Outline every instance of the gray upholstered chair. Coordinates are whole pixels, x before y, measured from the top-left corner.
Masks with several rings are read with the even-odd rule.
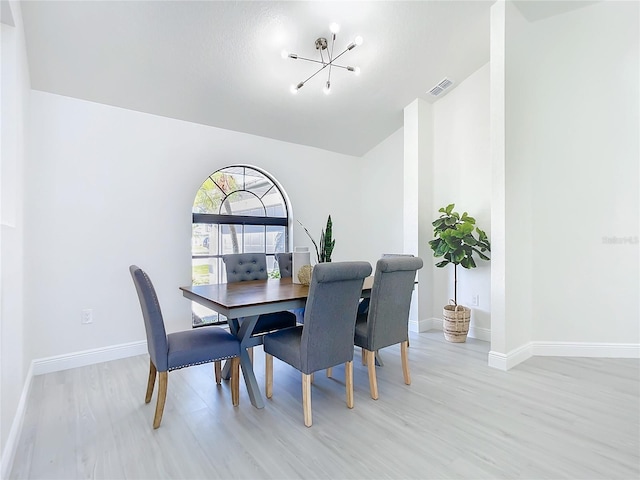
[[[220,361],[226,359],[231,359],[231,388],[232,402],[235,407],[239,404],[239,365],[240,343],[233,335],[218,327],[207,327],[166,334],[161,308],[154,288],[148,274],[133,264],[129,269],[135,285],[142,311],[145,326],[150,363],[150,368],[145,403],[150,403],[157,373],[159,378],[159,386],[153,428],[157,429],[161,423],[166,396],[169,371],[200,364],[215,362],[216,381],[220,384]]]
[[[356,322],[354,342],[356,346],[362,347],[368,368],[371,398],[378,399],[377,381],[375,367],[375,352],[388,346],[400,343],[402,363],[405,384],[411,384],[407,355],[408,339],[408,323],[412,292],[414,288],[416,273],[423,265],[422,258],[409,256],[386,256],[377,261],[369,307],[367,313],[358,315]]]
[[[226,270],[227,282],[230,283],[254,280],[266,280],[268,277],[266,259],[266,253],[240,253],[223,255]],[[280,329],[292,327],[296,325],[296,317],[294,313],[286,311],[260,315],[253,331],[253,335],[258,335]]]
[[[312,426],[311,403],[311,377],[314,372],[345,363],[345,370],[347,406],[353,409],[353,343],[356,314],[358,302],[361,295],[364,278],[371,274],[372,268],[368,262],[336,262],[318,264],[314,267],[304,314],[304,325],[268,334],[264,337],[264,350],[266,354],[266,396],[271,399],[273,383],[273,355],[302,372],[302,387],[304,422],[306,426]]]
[[[282,252],[280,253],[276,253],[275,257],[278,263],[281,278],[287,278],[292,276],[292,267],[293,269],[292,260],[292,252]]]

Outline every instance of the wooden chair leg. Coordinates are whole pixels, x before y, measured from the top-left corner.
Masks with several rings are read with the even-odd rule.
[[[312,373],[309,375],[310,379],[310,383],[313,384],[314,382],[314,373]]]
[[[145,399],[145,403],[149,403],[152,397],[153,392],[154,388],[157,371],[155,366],[150,359],[150,364],[148,382]]]
[[[332,378],[332,367],[330,367],[326,369],[326,375],[328,378]]]
[[[401,342],[401,354],[402,366],[405,384],[410,385],[411,381],[409,368],[408,361],[408,354],[407,350],[409,345],[408,346],[408,341],[404,341],[406,342]]]
[[[367,353],[366,349],[362,348],[361,349],[362,365],[366,365],[367,364],[366,351]]]
[[[370,394],[372,399],[376,400],[378,399],[378,395],[377,380],[375,368],[375,352],[371,351],[366,351],[369,378],[370,388]]]
[[[354,407],[353,384],[353,361],[348,361],[345,365],[345,372],[346,394],[346,401],[347,405],[350,409]]]
[[[302,390],[303,404],[304,424],[308,427],[312,426],[311,394],[311,375],[306,374],[302,373]]]
[[[159,386],[157,402],[155,414],[153,424],[153,428],[156,429],[160,426],[162,418],[166,397],[167,390],[168,376],[168,371],[159,372]]]
[[[239,387],[240,379],[239,381],[240,369],[240,361],[239,357],[235,357],[231,359],[231,390],[232,404],[234,407],[239,405]]]
[[[214,364],[214,369],[216,384],[221,384],[221,361],[215,361]]]
[[[272,398],[273,390],[273,356],[269,354],[265,353],[265,394],[267,398]]]

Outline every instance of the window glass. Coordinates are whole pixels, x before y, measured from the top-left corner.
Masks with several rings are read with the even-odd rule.
[[[231,253],[262,252],[267,253],[267,265],[270,276],[279,276],[274,253],[288,251],[288,210],[283,194],[272,179],[264,173],[254,168],[243,166],[229,166],[215,172],[205,179],[195,196],[192,212],[192,278],[193,284],[225,283],[226,278],[222,255]],[[226,319],[203,306],[193,303],[193,326],[224,322]]]

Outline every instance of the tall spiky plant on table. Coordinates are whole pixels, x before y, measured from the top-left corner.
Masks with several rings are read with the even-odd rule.
[[[320,248],[306,227],[298,220],[298,222],[303,228],[313,243],[316,251],[317,263],[331,262],[331,257],[335,244],[335,239],[332,238],[332,222],[330,214],[327,221],[326,228],[321,231],[320,244]]]

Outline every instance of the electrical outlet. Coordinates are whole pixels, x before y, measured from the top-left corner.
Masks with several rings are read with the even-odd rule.
[[[92,309],[83,309],[81,313],[81,324],[92,324],[93,322],[93,313]]]
[[[471,301],[472,306],[479,306],[479,294],[476,294],[472,296]]]

